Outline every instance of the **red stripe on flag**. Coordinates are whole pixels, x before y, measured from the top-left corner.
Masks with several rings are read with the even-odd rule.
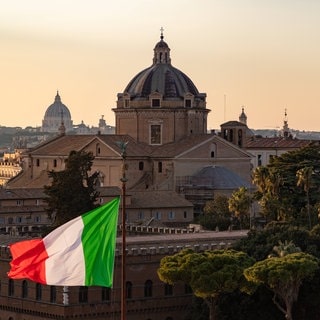
[[[8,273],[9,278],[16,279],[20,279],[27,278],[31,280],[39,283],[46,284],[45,265],[45,261],[48,257],[48,255],[42,239],[33,239],[31,240],[23,241],[12,244],[9,246],[12,256],[12,260],[10,263],[11,269]]]

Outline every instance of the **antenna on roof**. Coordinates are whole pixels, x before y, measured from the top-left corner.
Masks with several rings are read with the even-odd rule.
[[[226,120],[226,94],[224,94],[224,123]]]

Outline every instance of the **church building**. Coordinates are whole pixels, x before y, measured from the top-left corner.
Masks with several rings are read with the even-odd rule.
[[[127,190],[132,201],[128,203],[128,222],[155,220],[162,224],[176,226],[189,224],[194,218],[194,208],[196,214],[201,214],[205,201],[213,199],[214,195],[221,193],[229,195],[241,186],[250,187],[251,157],[241,145],[212,133],[207,133],[207,116],[210,111],[206,106],[206,93],[200,93],[191,79],[184,73],[172,65],[169,47],[161,32],[160,41],[155,45],[152,65],[139,72],[129,82],[122,93],[118,93],[117,105],[114,109],[116,124],[115,135],[69,135],[62,132],[56,137],[30,150],[23,158],[23,172],[8,184],[7,188],[40,188],[49,183],[47,171],[64,169],[64,161],[72,150],[80,150],[91,151],[95,157],[92,170],[99,171],[100,186],[121,186],[122,151],[120,145],[126,143]],[[58,132],[58,114],[64,115],[63,122],[66,129],[72,123],[68,110],[61,102],[58,92],[54,104],[48,108],[47,113],[55,111],[56,127]]]

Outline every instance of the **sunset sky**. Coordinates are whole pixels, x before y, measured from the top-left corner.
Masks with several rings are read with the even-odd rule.
[[[208,129],[219,129],[221,123],[231,120],[238,120],[243,105],[248,118],[248,127],[256,129],[274,129],[283,125],[284,113],[287,108],[289,127],[294,129],[320,131],[320,0],[164,0],[160,1],[146,0],[119,0],[115,1],[99,0],[0,0],[0,63],[1,109],[0,126],[40,126],[47,107],[52,104],[58,89],[62,100],[70,110],[74,124],[78,124],[83,120],[85,124],[97,126],[99,118],[104,115],[108,124],[114,125],[114,115],[111,109],[116,105],[117,93],[122,92],[128,83],[138,72],[152,64],[153,49],[160,36],[160,28],[164,27],[164,39],[171,49],[171,63],[190,77],[200,92],[207,92],[207,107],[211,110],[208,121]]]

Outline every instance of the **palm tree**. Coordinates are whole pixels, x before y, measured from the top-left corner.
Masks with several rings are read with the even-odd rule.
[[[307,207],[307,211],[309,223],[309,230],[311,229],[311,225],[310,206],[310,201],[309,192],[312,185],[313,166],[309,166],[308,167],[304,167],[298,170],[296,174],[297,179],[297,186],[302,187],[304,191],[306,194]]]
[[[258,166],[253,172],[252,182],[257,186],[258,190],[261,194],[265,193],[267,188],[268,183],[269,171],[267,167],[263,166]]]
[[[233,192],[231,196],[228,200],[228,206],[230,211],[234,213],[237,218],[239,218],[240,224],[240,228],[242,228],[242,224],[241,223],[243,219],[243,217],[248,216],[250,213],[249,209],[252,201],[249,193],[248,192],[247,188],[243,187],[240,187],[239,189]]]

